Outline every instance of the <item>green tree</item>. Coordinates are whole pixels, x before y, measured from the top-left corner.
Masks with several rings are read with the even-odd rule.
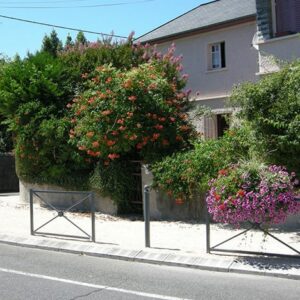
[[[53,29],[51,33],[50,32],[50,36],[46,35],[45,36],[42,43],[41,51],[46,52],[54,56],[56,56],[58,52],[62,50],[62,43],[60,39],[58,37],[57,32]]]
[[[179,203],[183,201],[190,200],[195,196],[195,191],[206,192],[208,188],[208,181],[217,176],[219,170],[226,168],[230,165],[237,162],[242,159],[247,159],[252,146],[250,133],[248,127],[244,126],[240,128],[233,128],[225,133],[225,135],[218,139],[200,140],[194,143],[194,148],[187,151],[178,152],[164,158],[163,160],[152,165],[151,169],[154,176],[154,186],[159,188],[172,197]]]
[[[69,135],[76,146],[85,154],[91,158],[103,160],[108,164],[124,155],[130,155],[145,162],[150,163],[179,149],[189,147],[189,140],[193,135],[193,128],[189,122],[188,114],[186,112],[189,103],[187,93],[182,91],[186,80],[179,78],[177,69],[169,67],[169,80],[165,73],[169,62],[145,63],[129,71],[119,70],[108,65],[103,65],[90,74],[85,85],[87,89],[67,105],[71,107],[73,127]]]
[[[261,155],[267,162],[285,165],[292,171],[300,171],[300,96],[300,60],[284,67],[281,71],[267,76],[257,83],[245,83],[235,89],[230,100],[231,104],[240,108],[239,118],[247,120],[255,134],[257,140],[262,143]]]
[[[151,111],[152,118],[147,121],[151,131],[161,130],[165,127],[172,127],[170,123],[174,121],[173,116],[168,120],[158,114],[160,107],[167,108],[167,113],[171,114],[173,109],[180,109],[183,95],[180,90],[184,87],[184,80],[179,72],[180,62],[174,55],[173,47],[165,57],[161,57],[152,47],[140,45],[134,46],[130,43],[118,43],[114,41],[110,46],[102,42],[71,47],[70,49],[64,49],[55,55],[47,51],[43,51],[28,55],[26,58],[12,61],[0,68],[0,114],[14,136],[18,176],[22,179],[30,182],[54,184],[79,189],[94,188],[107,193],[121,206],[120,210],[125,211],[134,191],[133,172],[129,165],[129,160],[134,158],[131,152],[113,161],[114,156],[107,154],[105,159],[110,159],[110,165],[106,167],[104,159],[95,159],[94,153],[81,151],[72,138],[72,133],[71,129],[75,130],[75,124],[68,108],[67,103],[74,103],[79,95],[87,95],[91,89],[90,84],[96,84],[93,88],[95,92],[104,92],[108,95],[110,100],[105,104],[99,96],[99,112],[96,108],[90,119],[97,122],[97,113],[102,119],[103,111],[111,109],[105,107],[106,104],[112,108],[121,109],[120,113],[130,117],[132,111],[125,111],[130,105],[134,106],[135,96],[141,98]],[[126,106],[122,106],[123,96],[119,95],[117,104],[105,85],[123,83],[122,91],[127,100]],[[131,140],[127,141],[124,132],[124,148],[127,143],[129,148],[138,151],[141,146],[134,143],[136,131],[142,130],[140,123],[137,119],[136,127],[132,122],[132,129]],[[116,76],[112,76],[97,86],[97,77],[106,75],[97,67],[108,65]],[[152,133],[151,139],[159,141],[157,149],[161,149],[164,153],[168,152],[168,143],[174,144],[173,139],[169,140],[165,135],[165,141]],[[144,72],[138,66],[149,65],[150,76],[145,77],[146,88],[151,89],[146,93],[142,88]],[[123,73],[134,77],[134,86],[124,82]],[[136,116],[132,115],[132,121],[144,112],[136,102]],[[189,129],[184,124],[182,128],[176,128],[184,133],[183,138]],[[175,124],[185,123],[187,115],[177,115],[183,118]],[[168,83],[164,92],[158,89]],[[85,79],[90,76],[95,76],[94,81]],[[136,90],[138,95],[128,94]],[[139,119],[144,122],[144,114]],[[165,126],[156,122],[166,122]],[[156,64],[153,70],[150,64]],[[149,151],[157,154],[159,151]],[[123,125],[117,124],[119,129]],[[119,91],[116,85],[115,92]],[[143,146],[144,151],[148,150]]]
[[[64,48],[66,49],[70,48],[74,46],[74,43],[70,34],[68,34],[66,39]]]
[[[85,45],[89,42],[88,41],[85,36],[83,32],[81,31],[79,31],[76,37],[76,44],[80,44]]]
[[[4,123],[5,117],[0,113],[0,153],[11,152],[13,148],[13,145],[11,132],[8,131],[8,125]],[[8,64],[10,62],[1,54],[0,55],[0,75],[2,71]]]

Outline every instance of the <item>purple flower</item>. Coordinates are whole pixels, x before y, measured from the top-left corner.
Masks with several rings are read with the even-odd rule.
[[[231,182],[229,189],[222,181],[224,177],[219,177],[209,182],[210,189],[208,197],[206,199],[209,211],[216,222],[229,223],[238,226],[240,222],[248,221],[258,223],[268,223],[276,224],[284,222],[289,214],[296,214],[300,212],[300,203],[294,201],[293,186],[290,180],[290,176],[286,171],[284,167],[274,165],[267,168],[257,170],[257,175],[255,180],[247,175],[240,176],[241,181],[236,181],[234,190]],[[236,194],[241,188],[248,191],[244,196],[235,198]],[[238,172],[240,166],[236,166],[229,170],[229,176]],[[222,199],[220,203],[220,197]]]

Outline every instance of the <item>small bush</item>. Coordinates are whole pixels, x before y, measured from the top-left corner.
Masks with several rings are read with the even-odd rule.
[[[187,105],[187,94],[181,91],[184,82],[177,79],[178,73],[174,71],[172,82],[167,79],[162,63],[143,64],[127,72],[122,71],[107,65],[99,67],[93,73],[89,74],[86,91],[74,99],[72,103],[67,105],[71,107],[73,127],[70,131],[70,137],[74,144],[88,157],[95,160],[100,159],[104,160],[106,164],[123,156],[132,153],[136,153],[136,157],[148,163],[158,160],[162,157],[186,146],[194,130],[188,121],[188,115],[184,113]]]
[[[227,132],[224,137],[216,140],[210,140],[200,141],[194,144],[194,149],[188,151],[177,153],[162,160],[151,167],[154,177],[154,186],[163,190],[171,197],[175,198],[178,203],[189,200],[193,197],[195,191],[199,191],[206,192],[208,188],[208,183],[210,179],[216,177],[219,170],[243,158],[248,157],[250,150],[253,145],[251,142],[251,134],[245,126],[239,129],[233,129]]]
[[[280,71],[276,73],[268,75],[257,83],[245,83],[235,89],[231,98],[231,104],[240,107],[240,117],[248,121],[257,138],[263,146],[260,156],[267,162],[273,164],[284,165],[291,171],[300,172],[300,98],[300,60],[286,66]]]

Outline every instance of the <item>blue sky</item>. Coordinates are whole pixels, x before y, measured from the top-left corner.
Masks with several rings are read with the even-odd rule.
[[[0,15],[30,20],[63,26],[89,30],[99,32],[110,33],[113,31],[116,35],[127,36],[131,31],[135,31],[135,38],[149,31],[199,5],[211,1],[207,0],[52,0],[0,0]],[[49,34],[53,28],[11,20],[0,17],[0,53],[12,58],[17,53],[22,57],[26,55],[27,51],[34,52],[40,48],[42,40],[45,34]],[[68,30],[56,29],[60,38],[64,41],[69,32],[73,38],[77,33]],[[97,35],[85,34],[89,41],[93,41],[97,39]],[[81,6],[91,6],[93,5],[105,5],[96,7],[78,7]],[[113,4],[113,6],[104,6],[108,4]],[[121,3],[127,3],[129,4],[117,5]],[[51,7],[61,7],[59,8],[49,8]]]

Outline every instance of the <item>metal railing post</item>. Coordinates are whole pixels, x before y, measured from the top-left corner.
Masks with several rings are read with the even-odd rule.
[[[95,242],[95,206],[94,197],[94,193],[91,193],[90,197],[91,201],[91,213],[92,225],[91,223],[92,227],[91,230],[92,242]]]
[[[31,235],[34,235],[34,227],[33,212],[33,191],[31,188],[29,191],[30,208],[30,231]]]
[[[206,202],[207,194],[205,197],[205,202],[206,218],[206,253],[210,253],[210,248],[211,250],[210,243],[210,216],[208,211],[208,207]]]
[[[150,201],[149,196],[150,190],[150,186],[146,185],[145,187],[144,185],[144,189],[143,208],[144,216],[145,228],[145,247],[150,247]]]

